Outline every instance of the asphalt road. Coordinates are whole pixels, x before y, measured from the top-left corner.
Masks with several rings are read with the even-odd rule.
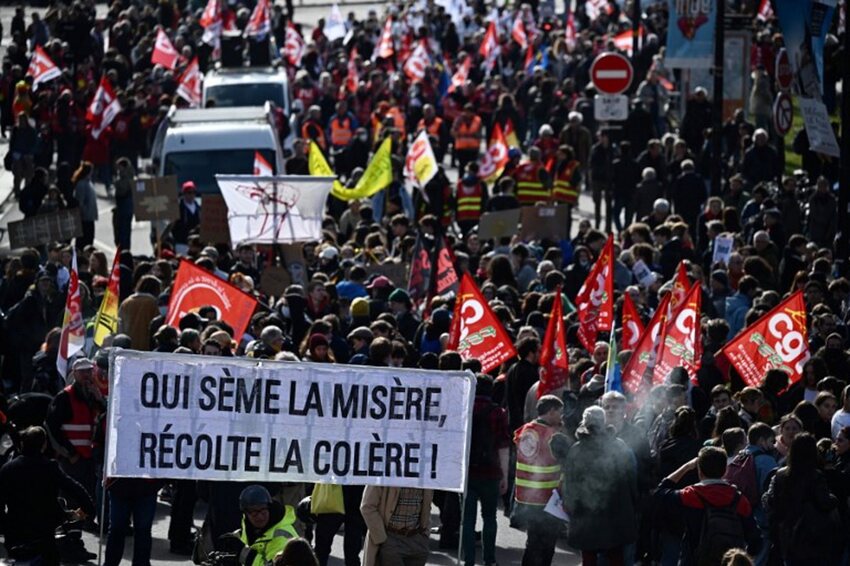
[[[189,562],[186,558],[171,554],[168,548],[167,534],[169,519],[169,504],[159,501],[153,532],[152,566],[167,566]],[[521,531],[511,528],[508,521],[500,510],[498,517],[497,560],[501,566],[520,564],[526,535]],[[111,223],[111,210],[115,203],[107,197],[105,187],[96,184],[100,219],[96,226],[95,245],[110,255],[114,250]],[[5,229],[8,223],[23,218],[15,200],[10,198],[12,178],[10,173],[0,169],[0,229]],[[153,251],[149,238],[150,226],[148,222],[134,222],[132,234],[132,251],[136,254],[149,254]],[[442,565],[456,564],[455,552],[439,551],[437,537],[432,535],[431,542],[432,553],[427,564]],[[329,7],[311,7],[299,6],[296,2],[296,20],[307,22],[313,22],[329,13]],[[559,565],[580,564],[580,557],[566,547],[564,541],[559,541],[556,557],[553,563]],[[5,50],[14,9],[3,5],[0,9],[0,20],[7,35],[4,42],[0,47],[0,57]],[[334,566],[343,566],[342,536],[337,536],[329,565]],[[351,5],[341,4],[343,14],[353,11],[363,17],[374,5]],[[592,209],[592,203],[588,195],[581,195],[579,216],[587,217]],[[98,536],[84,532],[83,538],[88,549],[93,552],[98,552]],[[11,253],[7,236],[0,239],[0,256]],[[195,516],[195,524],[199,529],[206,509],[199,504]],[[125,546],[124,561],[130,563],[132,555],[132,537]],[[0,155],[5,155],[8,145],[8,139],[0,139]],[[432,525],[440,524],[437,508],[433,508]],[[0,546],[0,558],[6,554]],[[481,530],[481,522],[479,517],[477,529]],[[449,171],[452,177],[456,176],[456,171]]]

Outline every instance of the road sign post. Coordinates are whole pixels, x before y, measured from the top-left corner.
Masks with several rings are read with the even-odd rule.
[[[590,71],[591,79],[597,91],[602,94],[611,95],[619,95],[626,91],[631,84],[634,73],[631,63],[625,56],[615,52],[607,52],[600,55],[593,61]]]

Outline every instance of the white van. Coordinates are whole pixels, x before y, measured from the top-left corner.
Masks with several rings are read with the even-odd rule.
[[[284,68],[262,67],[238,67],[232,68],[211,69],[204,77],[202,95],[204,109],[211,103],[216,107],[264,106],[268,102],[281,109],[287,117],[290,111],[290,92],[288,76]]]
[[[152,153],[154,168],[158,175],[177,175],[179,185],[190,180],[194,182],[200,194],[219,194],[219,189],[213,177],[217,174],[253,174],[255,154],[258,150],[276,173],[283,172],[283,154],[275,124],[274,111],[267,102],[264,106],[252,107],[196,109],[171,109],[166,119],[166,124],[157,132]]]

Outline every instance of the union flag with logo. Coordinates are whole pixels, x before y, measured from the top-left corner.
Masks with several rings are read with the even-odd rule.
[[[464,273],[459,288],[454,311],[447,349],[457,351],[464,360],[473,359],[479,360],[482,366],[482,372],[486,373],[517,355],[510,337],[492,310],[469,273]]]
[[[693,380],[701,364],[702,350],[700,317],[702,290],[700,285],[694,284],[678,308],[674,309],[664,328],[661,337],[658,342],[656,360],[653,372],[653,382],[657,384],[662,382],[674,367],[681,366],[687,371],[689,375]]]
[[[566,343],[561,294],[561,287],[558,286],[554,299],[541,350],[540,359],[540,379],[537,392],[538,398],[551,392],[566,384],[569,376],[569,362]]]
[[[613,236],[609,235],[607,242],[576,297],[575,303],[578,313],[579,322],[578,339],[587,351],[593,351],[599,332],[611,331],[613,324]]]
[[[755,387],[759,385],[766,372],[772,369],[779,369],[788,373],[790,383],[794,383],[802,377],[803,366],[811,356],[808,344],[806,308],[802,290],[796,292],[742,331],[724,346],[721,352],[737,371],[747,385]]]

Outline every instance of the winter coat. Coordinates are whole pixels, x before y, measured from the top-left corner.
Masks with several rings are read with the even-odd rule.
[[[661,189],[657,180],[643,180],[637,186],[636,190],[634,191],[632,205],[636,218],[642,218],[649,215],[653,209],[653,202],[661,196]]]
[[[381,543],[385,543],[387,539],[386,527],[397,504],[401,488],[395,487],[367,486],[364,490],[360,511],[368,529],[363,549],[363,566],[375,566]],[[424,490],[419,526],[425,530],[427,536],[430,520],[430,510],[433,497],[433,490]]]
[[[84,178],[76,183],[74,191],[74,196],[78,203],[82,222],[96,222],[99,216],[98,213],[96,193],[90,178]]]
[[[118,332],[126,334],[130,336],[133,349],[143,351],[150,351],[150,322],[159,314],[158,301],[155,296],[145,293],[134,293],[122,302],[119,308],[118,319]]]
[[[636,465],[634,455],[624,442],[606,432],[602,432],[586,436],[579,434],[579,440],[570,449],[563,463],[564,473],[564,505],[571,519],[568,540],[569,545],[580,550],[606,550],[632,543],[637,539],[637,511],[638,495]]]

